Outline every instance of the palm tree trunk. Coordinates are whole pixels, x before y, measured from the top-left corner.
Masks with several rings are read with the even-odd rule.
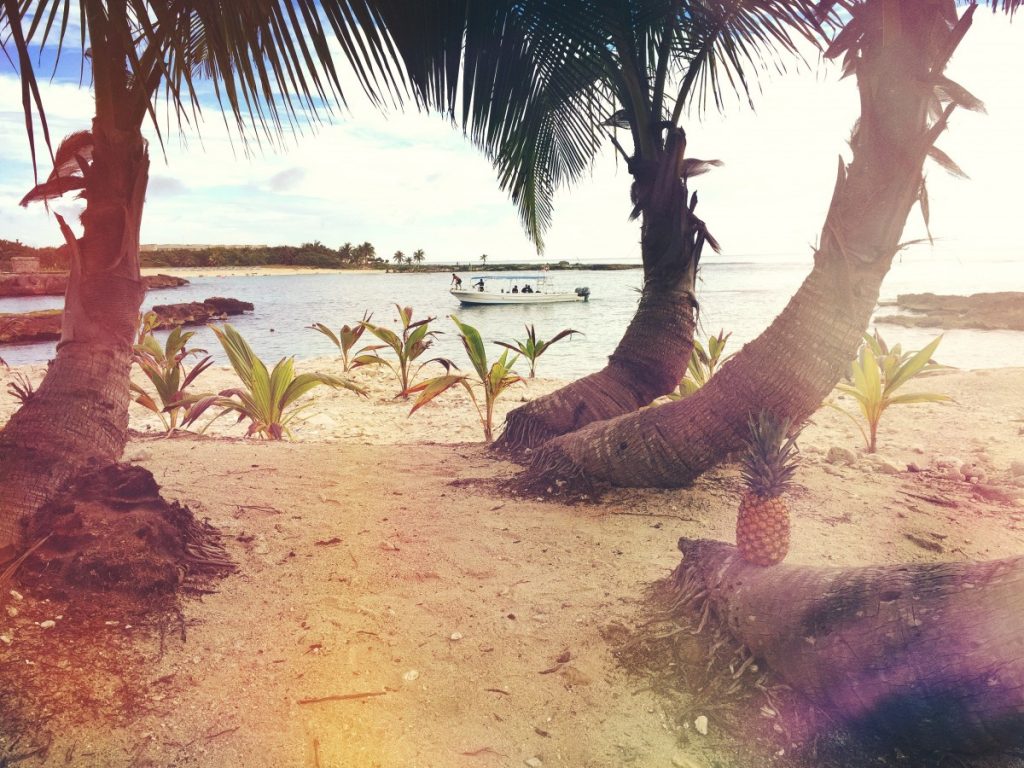
[[[90,463],[115,461],[121,454],[127,439],[131,349],[144,293],[139,270],[139,234],[149,167],[147,148],[139,130],[103,129],[96,120],[93,129],[94,150],[85,193],[87,207],[82,216],[83,236],[77,240],[62,219],[60,225],[74,257],[66,296],[62,336],[44,379],[33,397],[15,414],[0,433],[0,542],[0,551],[17,544],[20,534],[19,521],[42,505],[70,478]]]
[[[692,287],[685,285],[666,286],[656,281],[646,281],[639,306],[622,339],[604,368],[517,408],[507,415],[504,431],[494,446],[514,453],[539,446],[560,435],[573,432],[589,424],[633,412],[674,389],[683,375],[692,345],[695,321]]]
[[[897,250],[909,212],[922,193],[922,165],[951,112],[950,106],[934,124],[929,119],[935,81],[970,22],[970,9],[952,31],[942,13],[956,11],[951,0],[944,9],[925,0],[901,3],[875,2],[866,4],[861,20],[865,36],[857,69],[862,113],[852,139],[853,159],[848,166],[840,160],[838,176],[811,273],[780,315],[762,335],[739,351],[695,396],[591,426],[549,442],[532,457],[534,475],[606,481],[617,485],[674,487],[687,484],[743,445],[749,415],[765,409],[798,423],[811,416],[847,369],[874,310],[882,281]],[[883,42],[883,33],[892,35],[895,8],[898,36]]]
[[[683,560],[667,583],[678,599],[703,594],[718,625],[833,718],[858,731],[885,736],[911,751],[980,753],[1024,744],[1024,557],[977,563],[947,563],[837,568],[784,565],[766,568],[745,564],[735,548],[722,542],[679,540]]]
[[[696,196],[689,196],[684,172],[685,134],[679,129],[670,132],[664,149],[654,162],[633,161],[631,169],[635,179],[634,201],[642,213],[641,249],[644,268],[644,283],[637,311],[604,369],[511,411],[506,417],[505,430],[494,447],[514,453],[533,449],[554,438],[581,429],[586,425],[636,411],[673,390],[684,375],[692,347],[697,303],[694,296],[697,267],[707,235],[703,222],[694,215]]]

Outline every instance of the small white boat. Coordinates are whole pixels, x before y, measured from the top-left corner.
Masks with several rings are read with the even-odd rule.
[[[467,288],[457,284],[449,292],[464,305],[508,305],[571,302],[584,302],[589,299],[590,291],[588,287],[578,287],[571,291],[554,290],[547,284],[547,275],[484,275],[471,278],[471,286]]]

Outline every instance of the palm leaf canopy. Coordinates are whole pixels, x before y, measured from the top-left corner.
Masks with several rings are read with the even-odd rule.
[[[754,71],[782,64],[781,54],[795,51],[794,35],[814,38],[812,0],[378,0],[81,0],[0,0],[0,39],[19,64],[27,132],[35,155],[34,125],[38,122],[51,145],[31,54],[50,45],[59,61],[76,26],[83,69],[88,64],[96,95],[97,118],[119,127],[138,126],[149,114],[159,134],[157,107],[162,100],[181,125],[194,123],[207,96],[201,81],[210,82],[213,96],[241,137],[279,137],[286,129],[314,121],[344,99],[339,64],[345,61],[366,93],[375,101],[405,96],[407,83],[420,106],[443,111],[459,122],[496,165],[500,182],[518,206],[526,230],[539,246],[550,219],[553,190],[584,175],[608,132],[604,124],[629,126],[636,157],[657,151],[665,119],[677,123],[684,104],[711,99],[720,106],[725,88],[747,93]]]
[[[138,126],[149,114],[158,133],[157,106],[163,101],[180,126],[196,122],[203,101],[215,100],[243,139],[278,138],[287,129],[318,121],[331,108],[345,103],[340,68],[345,61],[364,90],[376,101],[403,93],[401,65],[386,30],[388,26],[371,0],[78,0],[0,0],[0,40],[9,59],[16,62],[22,79],[22,101],[34,160],[36,123],[42,128],[47,147],[50,141],[34,63],[35,53],[50,49],[54,70],[75,42],[84,80],[94,85],[97,118],[122,128]],[[212,95],[202,90],[203,81],[209,81]]]
[[[553,190],[584,175],[613,128],[629,128],[633,151],[628,158],[649,157],[660,149],[665,126],[678,124],[683,109],[690,103],[701,109],[711,103],[722,106],[725,93],[734,90],[747,97],[759,71],[784,67],[786,56],[797,53],[797,38],[817,41],[818,29],[811,0],[495,0],[467,3],[450,0],[424,0],[389,28],[417,96],[432,108],[452,105],[451,118],[461,123],[475,143],[484,149],[495,163],[501,185],[517,204],[525,229],[539,247],[551,219]],[[390,6],[407,5],[399,0],[382,0],[378,5]]]

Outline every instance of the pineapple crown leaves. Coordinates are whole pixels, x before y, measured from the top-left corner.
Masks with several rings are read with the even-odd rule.
[[[762,498],[778,497],[792,486],[792,479],[797,467],[799,450],[796,442],[800,429],[795,430],[790,436],[791,421],[787,418],[781,420],[763,410],[756,415],[750,414],[748,421],[748,436],[746,440],[746,449],[741,458],[741,475],[750,490]]]

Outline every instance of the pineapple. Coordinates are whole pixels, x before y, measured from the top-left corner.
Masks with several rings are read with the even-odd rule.
[[[737,548],[745,561],[756,565],[767,566],[780,563],[788,553],[790,537],[789,511],[781,495],[791,486],[797,462],[796,434],[787,438],[790,424],[788,419],[780,422],[763,410],[755,419],[752,415],[749,421],[749,437],[746,442],[746,450],[741,459],[741,474],[747,486],[739,508],[736,530]]]

